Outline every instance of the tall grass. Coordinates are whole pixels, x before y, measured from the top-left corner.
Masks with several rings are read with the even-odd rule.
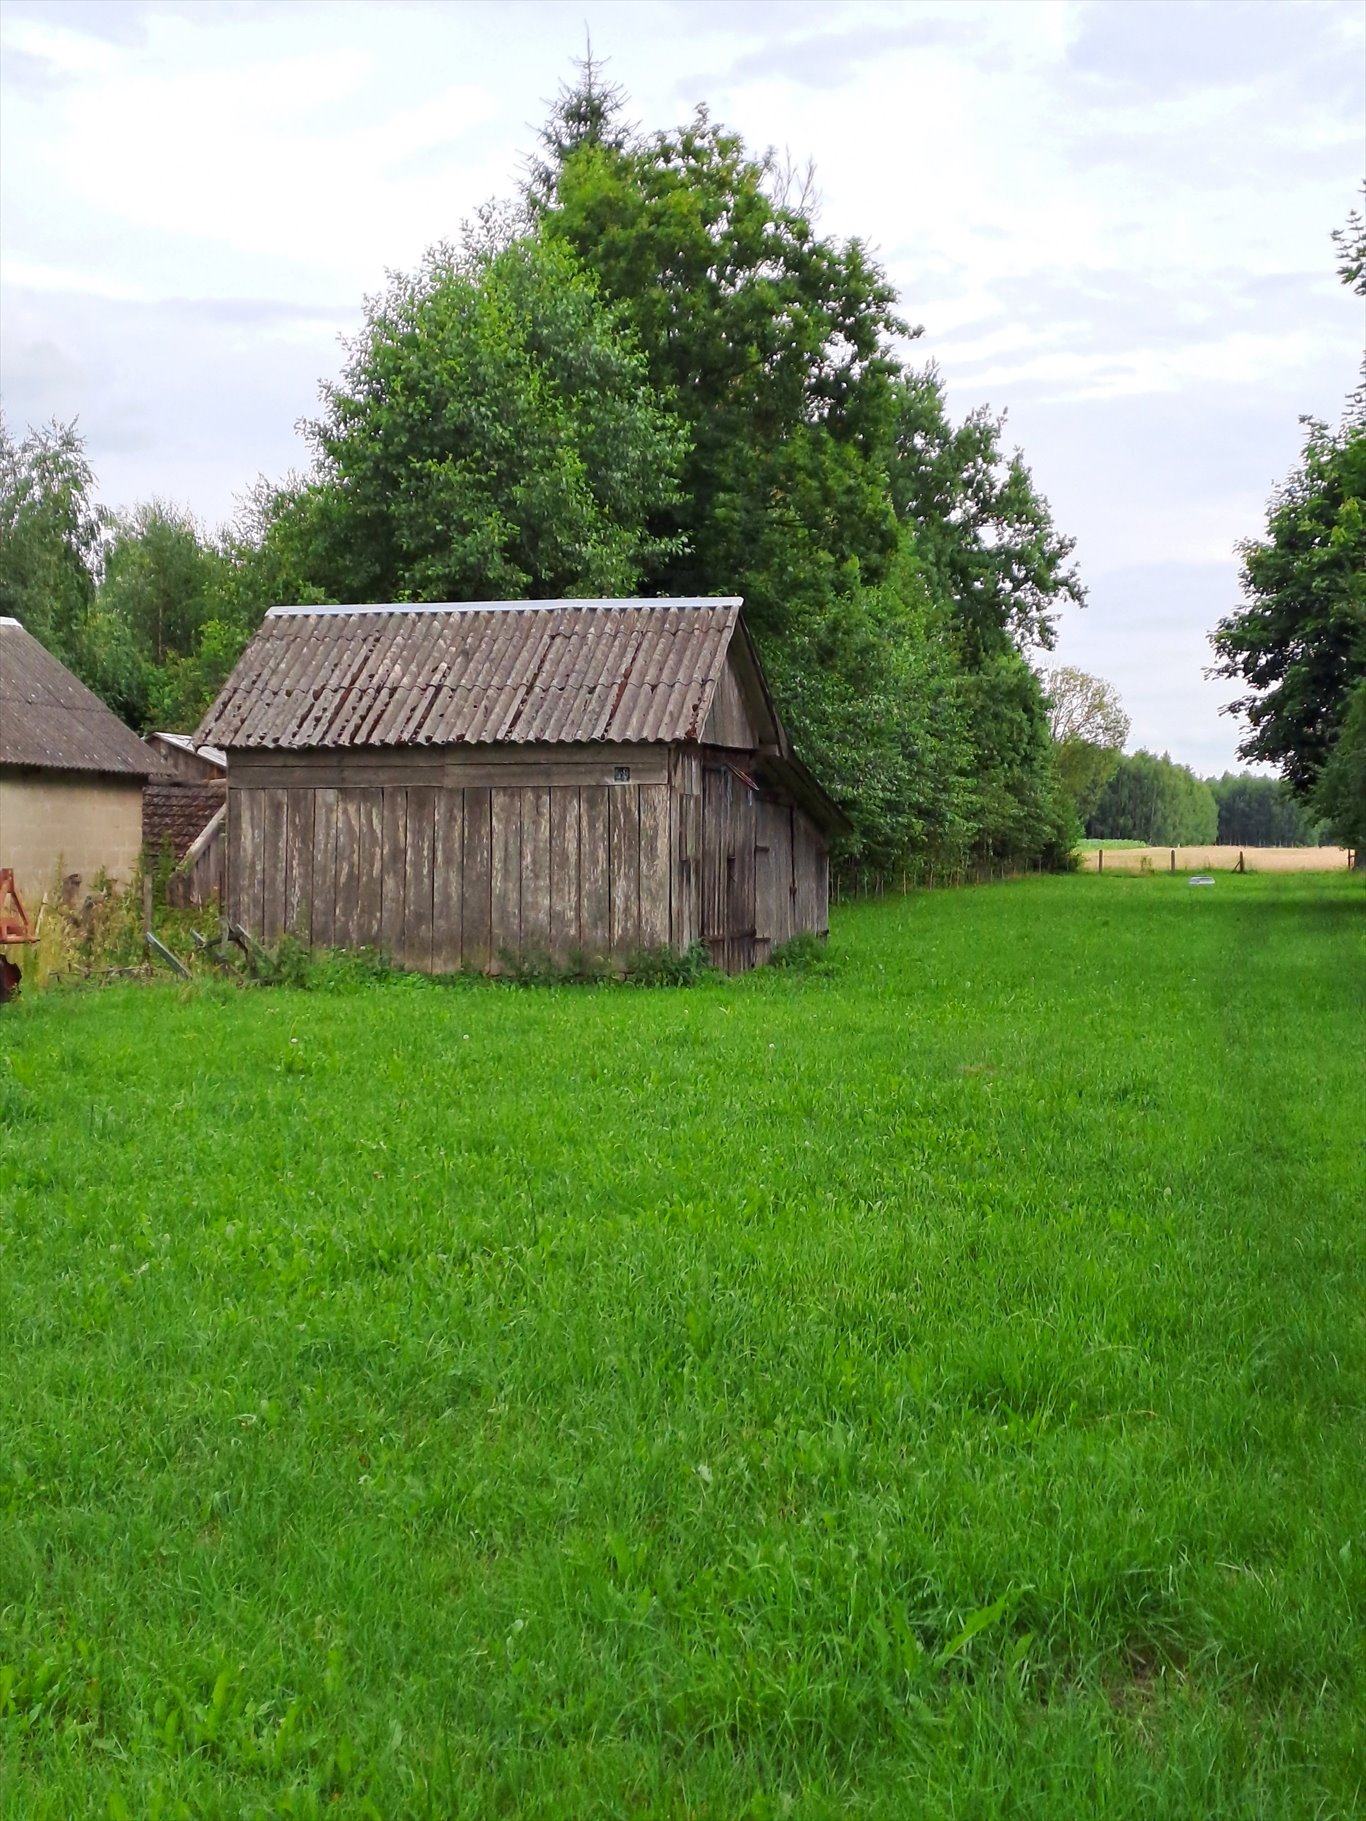
[[[1362,894],[1350,878],[1222,878],[1213,890],[1107,874],[847,907],[834,923],[828,972],[789,970],[663,993],[378,981],[329,994],[131,987],[33,997],[0,1013],[0,1811],[11,1816],[1349,1816],[1363,1800],[1366,1335],[1362,1325]]]

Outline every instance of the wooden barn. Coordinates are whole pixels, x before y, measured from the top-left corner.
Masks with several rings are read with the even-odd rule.
[[[143,804],[143,836],[146,859],[154,873],[169,859],[174,869],[163,885],[167,902],[176,907],[201,906],[220,902],[226,815],[226,757],[213,746],[196,747],[186,735],[159,731],[146,734],[143,739],[165,768],[162,776],[148,781]]]
[[[12,617],[0,619],[0,867],[13,871],[17,888],[33,916],[41,897],[61,879],[88,886],[101,871],[116,883],[126,882],[136,870],[143,843],[143,789],[148,777],[161,773],[161,762],[119,718]]]
[[[313,946],[383,946],[404,964],[424,970],[497,970],[511,958],[591,956],[622,962],[632,951],[706,943],[716,964],[735,972],[759,963],[797,931],[827,931],[829,836],[844,825],[841,813],[791,750],[735,599],[660,599],[272,609],[196,734],[227,754],[227,910],[267,944],[289,931]]]

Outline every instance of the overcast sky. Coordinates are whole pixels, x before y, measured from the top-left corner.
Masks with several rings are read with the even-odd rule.
[[[1237,726],[1217,711],[1228,690],[1202,680],[1208,628],[1237,600],[1236,540],[1261,528],[1268,491],[1296,461],[1302,412],[1337,419],[1362,354],[1362,306],[1336,281],[1330,231],[1344,222],[1366,167],[1366,8],[1357,0],[1059,0],[947,5],[781,0],[540,0],[419,4],[399,0],[5,0],[0,7],[0,393],[11,428],[78,416],[106,504],[167,497],[217,524],[256,474],[278,477],[307,458],[296,430],[387,268],[409,269],[487,198],[510,193],[555,86],[582,48],[585,26],[645,126],[676,125],[701,101],[757,149],[771,144],[816,161],[823,231],[872,243],[924,333],[915,354],[941,365],[956,413],[983,401],[1002,411],[1078,554],[1092,604],[1064,616],[1058,656],[1113,680],[1133,718],[1133,739],[1207,771],[1233,764]]]

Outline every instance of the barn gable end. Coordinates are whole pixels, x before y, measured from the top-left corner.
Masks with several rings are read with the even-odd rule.
[[[788,745],[762,670],[758,654],[741,620],[727,650],[724,669],[719,677],[701,736],[703,743],[742,750],[779,753]]]

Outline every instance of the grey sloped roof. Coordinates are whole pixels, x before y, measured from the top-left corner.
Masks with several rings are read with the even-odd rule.
[[[148,777],[162,770],[159,760],[117,716],[13,618],[0,618],[0,765]]]
[[[194,737],[224,748],[284,749],[512,742],[669,742],[699,739],[739,621],[738,598],[596,601],[559,601],[271,609]]]
[[[226,770],[226,756],[221,749],[210,746],[197,746],[191,736],[178,733],[158,730],[150,732],[144,736],[144,743],[162,742],[190,756],[200,758],[222,770]]]

